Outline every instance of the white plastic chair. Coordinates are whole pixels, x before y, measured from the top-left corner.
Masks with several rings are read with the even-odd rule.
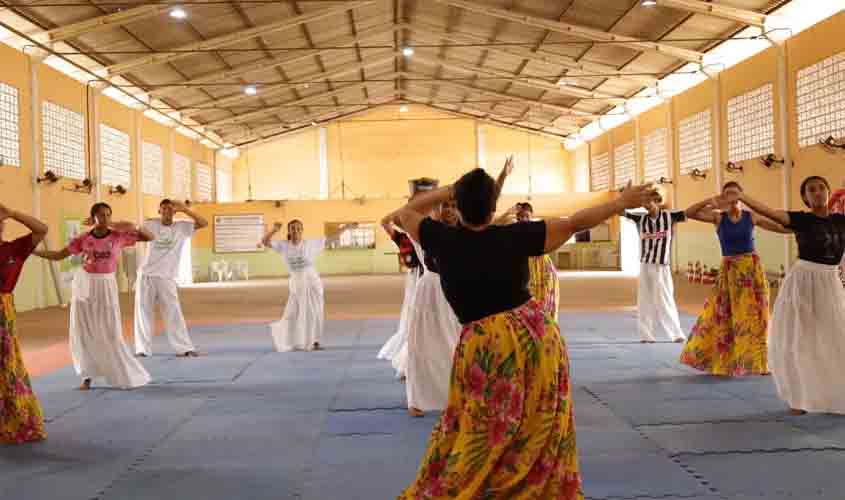
[[[236,279],[249,280],[249,265],[247,261],[236,261],[232,263],[232,273]]]
[[[212,261],[210,264],[210,277],[212,281],[216,281],[220,282],[225,280],[228,273],[228,266],[225,261]]]

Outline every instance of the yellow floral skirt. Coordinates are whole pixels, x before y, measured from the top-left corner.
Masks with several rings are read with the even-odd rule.
[[[557,275],[557,271],[549,254],[537,257],[531,257],[529,260],[529,269],[530,273],[529,286],[529,290],[531,294],[541,305],[546,313],[550,315],[553,319],[557,320],[558,316],[560,289],[559,279]]]
[[[524,306],[465,325],[455,352],[447,407],[434,428],[427,451],[414,482],[399,498],[403,500],[457,499],[462,500],[526,500],[530,499],[583,500],[577,457],[576,440],[570,385],[568,356],[556,322],[544,312],[538,301],[531,301]]]
[[[42,409],[31,387],[29,377],[23,362],[15,329],[16,315],[12,294],[0,294],[0,443],[13,444],[43,440],[47,435],[44,428]]]
[[[767,341],[770,317],[769,304],[769,285],[759,258],[756,254],[745,254],[724,258],[716,285],[689,337],[679,361],[694,368],[716,375],[737,376],[765,374],[769,372],[767,356]]]

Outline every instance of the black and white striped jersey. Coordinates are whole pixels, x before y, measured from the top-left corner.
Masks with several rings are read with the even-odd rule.
[[[641,240],[641,263],[669,265],[671,257],[671,248],[674,224],[686,221],[686,215],[684,211],[670,211],[662,210],[653,218],[646,213],[639,213],[625,212],[624,216],[636,224]]]

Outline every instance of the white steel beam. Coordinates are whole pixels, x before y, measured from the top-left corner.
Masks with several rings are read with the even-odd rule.
[[[173,87],[167,87],[149,92],[150,97],[158,98],[189,87],[205,83],[210,83],[239,77],[253,72],[262,71],[279,67],[292,65],[311,60],[315,57],[336,51],[332,49],[314,49],[301,52],[292,57],[263,59],[237,66],[230,70],[213,72],[182,82],[175,83]],[[344,36],[327,41],[322,45],[333,46],[352,46],[364,39],[391,33],[401,28],[392,24],[361,31],[357,36]],[[179,83],[186,86],[180,88]]]
[[[304,105],[327,98],[337,96],[352,90],[358,90],[374,84],[382,84],[385,82],[362,82],[339,87],[333,90],[308,96],[295,100],[269,106],[265,109],[249,112],[203,124],[203,126],[212,129],[218,129],[228,126],[242,124],[247,124],[252,121],[278,113],[282,110],[295,106]],[[396,75],[394,73],[382,76],[385,78],[390,78]]]
[[[212,105],[221,107],[230,106],[261,97],[267,97],[289,89],[297,85],[296,83],[282,83],[264,87],[258,87],[258,94],[252,96],[241,93],[218,99],[214,99],[197,104],[197,106],[207,106]],[[394,61],[396,53],[392,51],[389,55],[367,59],[359,63],[345,66],[340,69],[308,76],[304,78],[310,81],[323,80],[328,80],[369,67]],[[195,116],[205,111],[203,110],[194,110],[190,111],[186,111],[182,116]],[[388,79],[396,74],[390,74]]]
[[[105,74],[109,77],[128,73],[152,65],[167,63],[193,55],[192,51],[213,49],[231,45],[246,40],[288,29],[310,22],[316,21],[342,13],[349,10],[373,4],[374,0],[359,0],[361,1],[346,2],[339,6],[319,10],[267,24],[188,44],[172,49],[174,52],[163,52],[146,56],[142,56],[129,61],[112,65],[105,68]]]
[[[704,53],[681,48],[664,43],[643,40],[576,25],[525,14],[521,14],[489,5],[466,0],[434,0],[435,2],[461,8],[473,12],[511,21],[516,23],[539,28],[591,40],[610,43],[621,46],[625,46],[640,50],[659,52],[686,61],[700,63],[704,62]]]
[[[47,43],[55,43],[75,38],[82,35],[106,29],[118,27],[165,13],[174,8],[176,4],[168,4],[157,3],[150,5],[146,5],[99,16],[38,33],[34,35],[38,40]]]
[[[765,29],[768,15],[753,11],[697,0],[656,0],[658,5],[694,13],[706,15],[733,21]]]
[[[627,80],[645,86],[657,86],[658,78],[652,76],[627,74],[613,66],[581,60],[541,49],[534,51],[526,47],[512,46],[504,46],[500,47],[490,46],[482,48],[488,52],[532,61],[549,65],[559,66],[568,70],[567,77],[587,77],[591,74],[600,74],[607,78]],[[459,44],[486,43],[491,41],[484,37],[464,32],[459,33],[447,32],[435,26],[415,21],[406,27],[412,31],[435,36],[443,40]]]
[[[610,104],[624,104],[627,98],[567,86],[563,87],[553,83],[534,78],[520,76],[514,73],[482,66],[471,65],[438,56],[431,57],[420,54],[414,54],[414,60],[430,64],[435,66],[439,65],[453,70],[475,74],[484,74],[506,78],[514,84],[544,90],[569,98],[583,98],[604,100]]]

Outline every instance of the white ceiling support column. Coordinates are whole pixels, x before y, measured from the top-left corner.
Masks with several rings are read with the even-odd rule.
[[[512,22],[591,40],[611,43],[615,45],[630,47],[639,50],[659,52],[679,59],[702,64],[704,60],[704,53],[672,46],[666,43],[647,41],[572,24],[519,13],[467,0],[434,0],[435,2],[460,8],[477,13],[508,20]]]
[[[730,20],[749,25],[761,28],[765,28],[767,22],[768,16],[764,14],[753,11],[697,0],[656,0],[658,5],[694,13],[707,15],[723,19]]]
[[[192,56],[192,51],[213,49],[231,45],[243,41],[296,27],[303,24],[319,20],[345,12],[349,10],[375,4],[373,0],[362,0],[360,1],[346,2],[339,6],[324,9],[275,22],[192,43],[171,49],[171,53],[166,51],[159,53],[141,57],[125,62],[112,65],[105,68],[105,74],[109,77],[125,74],[148,66],[166,63]]]

